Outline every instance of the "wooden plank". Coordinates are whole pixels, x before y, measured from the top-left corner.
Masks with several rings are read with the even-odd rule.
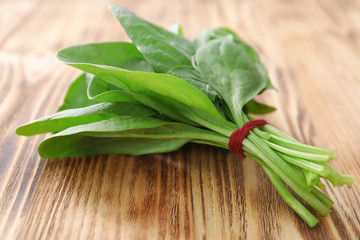
[[[249,157],[243,160],[211,147],[191,144],[174,153],[149,155],[137,157],[108,155],[83,158],[74,158],[45,160],[38,157],[36,147],[45,136],[27,138],[16,136],[13,130],[20,124],[54,112],[60,106],[67,86],[80,72],[62,65],[54,57],[55,52],[65,46],[90,42],[127,40],[123,30],[107,9],[111,1],[44,1],[2,0],[0,4],[0,222],[0,239],[9,239],[229,239],[360,239],[360,186],[356,179],[352,187],[333,188],[329,183],[325,192],[336,202],[329,216],[320,219],[319,225],[312,230],[283,202],[260,167]],[[340,171],[358,176],[360,167],[356,157],[360,155],[360,114],[360,78],[359,67],[360,5],[356,0],[342,1],[309,0],[293,1],[232,1],[169,1],[151,0],[114,2],[129,8],[148,20],[167,28],[175,21],[183,25],[186,37],[193,39],[203,29],[222,26],[231,28],[258,50],[278,91],[264,93],[259,99],[277,107],[277,112],[263,117],[275,126],[289,133],[303,142],[336,150],[339,158],[330,164]]]

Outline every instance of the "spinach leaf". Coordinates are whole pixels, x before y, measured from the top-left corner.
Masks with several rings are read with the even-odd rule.
[[[146,60],[157,73],[166,73],[175,66],[184,65],[191,65],[191,57],[195,52],[195,48],[193,44],[181,36],[154,25],[138,17],[133,13],[127,9],[119,6],[110,6],[110,9],[113,14],[119,21],[132,41],[144,56]]]
[[[202,80],[197,71],[192,67],[191,58],[195,51],[195,46],[191,43],[182,37],[181,27],[177,25],[173,26],[172,32],[166,30],[150,23],[140,18],[125,8],[117,6],[111,6],[110,9],[123,26],[129,37],[136,45],[147,61],[153,68],[157,72],[170,74],[178,77],[193,85],[202,91],[214,102],[215,106],[219,106],[220,96],[206,81]],[[222,113],[221,108],[217,109]],[[125,68],[131,70],[133,69]]]
[[[277,109],[273,107],[262,103],[257,102],[257,101],[253,99],[251,100],[245,104],[244,111],[244,112],[248,113],[259,114],[265,114],[270,113],[276,110]]]
[[[194,126],[200,126],[200,125],[188,119],[182,118],[182,115],[177,114],[174,109],[170,104],[162,102],[158,100],[144,94],[138,94],[130,92],[125,91],[109,83],[98,77],[91,74],[94,78],[90,82],[88,88],[88,95],[90,99],[95,100],[99,102],[130,102],[142,104],[158,111],[157,115],[156,113],[157,118],[162,119],[168,121],[173,121],[170,119],[180,119],[181,122],[187,123]],[[188,107],[184,106],[183,111]],[[172,118],[166,117],[164,114]],[[117,88],[119,90],[113,90]]]
[[[51,154],[54,156],[78,156],[92,154],[96,151],[96,154],[105,153],[123,153],[135,155],[144,154],[144,151],[149,151],[153,148],[157,149],[149,139],[154,140],[164,139],[173,142],[162,146],[169,146],[173,150],[173,143],[178,147],[178,143],[184,143],[194,139],[206,140],[221,144],[227,143],[227,138],[219,134],[206,130],[189,126],[184,124],[176,123],[170,123],[157,119],[149,117],[117,116],[112,118],[92,123],[75,126],[53,135],[41,143],[39,147],[39,151],[42,156],[47,157]],[[141,139],[140,146],[129,148],[128,141],[134,143],[134,139]],[[109,142],[120,148],[116,151],[114,147],[108,146],[104,149],[94,145],[109,145]],[[149,143],[152,148],[143,148],[142,142]],[[172,141],[175,139],[181,139],[181,141]],[[120,143],[126,146],[126,148],[120,146]],[[121,140],[125,138],[126,142]]]
[[[95,43],[79,45],[72,46],[62,50],[66,50],[67,57],[71,59],[76,62],[83,62],[81,61],[91,62],[95,64],[127,69],[129,70],[138,71],[153,72],[153,71],[149,64],[145,60],[142,54],[139,52],[134,44],[125,42],[107,42],[103,43]]]
[[[181,28],[177,25],[174,25],[173,29],[173,33],[147,22],[124,8],[116,6],[112,6],[110,9],[120,22],[131,39],[143,54],[146,59],[155,70],[157,72],[167,73],[178,77],[184,80],[198,88],[202,91],[214,102],[215,106],[219,106],[221,101],[219,93],[204,80],[200,76],[189,60],[194,53],[194,46],[190,44],[186,39],[176,36],[177,35],[182,36]],[[265,74],[269,84],[272,85],[267,77],[266,71],[263,67],[255,51],[250,47],[244,43],[231,32],[227,31],[224,29],[219,29],[217,32],[206,34],[199,38],[198,42],[206,36],[214,35],[214,33],[218,35],[225,34],[233,34],[236,38],[246,49],[252,58],[261,74]],[[222,107],[217,107],[222,114]],[[247,109],[252,110],[254,104]],[[179,56],[183,59],[178,60]],[[145,33],[147,37],[143,37]],[[168,56],[171,60],[169,62]]]
[[[82,108],[70,109],[58,112],[50,116],[44,117],[23,125],[16,129],[16,133],[19,135],[30,136],[32,135],[50,132],[56,132],[61,131],[70,127],[89,123],[111,118],[117,115],[134,116],[149,116],[155,114],[154,111],[144,106],[138,104],[128,103],[101,103]]]
[[[85,132],[84,134],[88,136],[101,137],[121,137],[144,138],[169,139],[179,138],[184,139],[198,139],[211,141],[226,145],[228,142],[228,138],[222,135],[215,132],[204,129],[191,126],[182,123],[172,122],[167,122],[163,121],[163,125],[150,128],[136,129],[127,130],[123,131],[118,131],[118,129],[110,128],[102,129],[101,133],[91,130],[94,124],[90,124],[86,125],[81,128],[81,132]],[[148,121],[148,119],[155,119],[152,117],[142,118],[142,121]],[[116,121],[117,119],[115,117],[107,121]],[[75,128],[73,128],[71,132],[75,132]],[[119,125],[124,124],[123,122],[120,122]]]
[[[89,84],[88,89],[88,94],[89,98],[101,102],[133,102],[142,104],[158,111],[158,118],[163,119],[170,121],[173,119],[180,119],[181,122],[187,123],[194,126],[200,126],[192,121],[184,118],[180,115],[175,112],[173,107],[167,103],[158,100],[144,94],[138,94],[131,92],[124,91],[110,83],[104,80],[99,77],[95,76]],[[162,114],[172,117],[169,118]],[[113,90],[117,88],[119,90]],[[183,107],[186,108],[186,106]]]
[[[137,49],[135,45],[131,43],[121,42],[106,42],[104,43],[94,43],[74,46],[67,48],[68,56],[71,57],[80,62],[84,59],[87,61],[91,61],[101,65],[105,65],[124,68],[129,70],[151,72],[153,71],[149,64],[148,65],[141,53]],[[103,102],[105,99],[110,100],[115,98],[119,101],[135,102],[127,97],[123,96],[121,97],[119,93],[107,93],[99,96],[95,99],[96,94],[92,91],[101,91],[104,89],[96,89],[101,87],[100,81],[96,81],[94,85],[94,75],[84,73],[77,78],[70,86],[66,95],[64,103],[59,109],[59,111],[74,108],[84,107],[95,104],[99,102]],[[89,93],[93,96],[88,98],[89,90],[87,86],[92,86]],[[111,85],[107,85],[108,88]]]
[[[63,48],[57,55],[58,59],[72,66],[93,74],[122,89],[130,93],[142,95],[156,103],[150,106],[153,108],[175,120],[181,122],[185,118],[189,120],[198,124],[202,124],[207,127],[215,131],[219,131],[227,135],[231,134],[235,127],[223,118],[206,95],[198,89],[179,78],[168,74],[159,74],[148,72],[129,71],[124,69],[116,68],[110,66],[98,65],[80,58],[80,62],[72,57],[73,52]],[[162,112],[161,106],[165,106],[167,112]],[[149,106],[146,100],[143,104]]]
[[[251,58],[244,47],[230,39],[218,39],[212,40],[207,43],[203,44],[196,50],[195,61],[202,78],[207,80],[220,94],[230,109],[237,125],[241,127],[245,121],[242,118],[242,110],[243,106],[263,90],[266,86],[267,82],[258,72]]]
[[[61,111],[74,108],[79,108],[89,106],[97,103],[96,101],[92,100],[87,97],[87,91],[88,79],[85,73],[83,73],[71,84],[66,94],[63,105],[57,111]]]
[[[154,25],[140,18],[125,8],[117,6],[111,6],[110,9],[115,17],[117,18],[124,28],[130,38],[135,44],[148,62],[156,72],[170,74],[180,78],[196,87],[205,93],[215,105],[218,111],[224,116],[222,109],[220,106],[221,96],[205,81],[201,78],[198,72],[192,65],[192,57],[195,52],[195,46],[191,43],[182,37],[182,31],[180,26],[176,25],[172,26],[172,32],[166,30],[160,27]]]
[[[99,102],[126,102],[137,103],[139,102],[132,98],[130,94],[116,86],[105,81],[99,77],[92,74],[88,74],[90,79],[87,88],[87,97],[92,100]]]
[[[273,85],[271,83],[270,79],[269,79],[267,71],[261,62],[259,57],[255,50],[239,38],[235,33],[230,30],[226,28],[214,28],[216,29],[211,29],[203,31],[195,40],[194,43],[197,47],[198,48],[202,45],[209,43],[210,41],[217,40],[231,40],[243,48],[247,53],[252,60],[257,71],[260,75],[266,82],[266,84],[264,88],[260,93],[265,90],[268,89],[274,89]]]
[[[168,74],[170,74],[182,79],[187,82],[196,87],[206,94],[210,99],[213,102],[218,101],[216,100],[220,99],[220,95],[207,83],[202,79],[198,71],[193,68],[192,66],[182,65],[173,68],[169,70]]]
[[[69,138],[63,137],[53,138],[49,138],[43,141],[39,146],[38,151],[40,156],[44,158],[73,157],[98,155],[103,154],[118,154],[141,155],[153,153],[162,153],[174,151],[178,149],[188,142],[188,139],[154,139],[132,138],[100,138],[80,135],[76,135]]]

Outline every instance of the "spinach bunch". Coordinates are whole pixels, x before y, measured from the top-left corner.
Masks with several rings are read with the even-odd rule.
[[[200,143],[228,149],[229,136],[251,118],[249,114],[274,112],[275,108],[256,102],[253,97],[268,89],[273,89],[266,70],[253,49],[228,29],[220,28],[204,31],[193,43],[183,38],[181,28],[175,25],[169,31],[145,21],[123,7],[110,6],[112,13],[119,20],[132,42],[112,42],[88,44],[69,47],[57,52],[57,59],[84,72],[69,87],[63,106],[53,115],[39,119],[21,126],[16,130],[17,134],[27,136],[49,132],[54,133],[42,142],[38,149],[40,156],[47,158],[82,156],[110,153],[136,155],[174,151],[189,142]],[[334,202],[319,191],[326,186],[318,181],[321,178],[329,179],[333,186],[352,185],[353,176],[338,173],[326,162],[335,158],[335,152],[303,144],[270,125],[253,128],[241,144],[245,154],[261,165],[282,197],[311,228],[319,221],[286,189],[284,182],[321,215],[326,216]]]

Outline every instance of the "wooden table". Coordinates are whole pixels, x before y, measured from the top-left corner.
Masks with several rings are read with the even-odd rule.
[[[334,188],[329,184],[324,192],[335,201],[331,214],[323,218],[315,229],[310,229],[282,200],[260,167],[251,159],[241,159],[211,147],[193,144],[187,145],[178,151],[166,154],[155,154],[137,157],[109,155],[81,158],[43,159],[38,156],[36,148],[44,136],[26,138],[14,135],[16,126],[39,117],[54,113],[61,104],[67,87],[79,72],[57,61],[54,57],[56,51],[66,46],[91,42],[127,40],[124,31],[108,10],[107,5],[115,3],[127,7],[146,19],[167,28],[175,22],[182,23],[186,37],[193,40],[202,29],[227,25],[256,48],[269,71],[271,79],[278,90],[265,92],[259,99],[277,107],[276,113],[264,116],[269,122],[305,143],[336,150],[339,159],[331,163],[338,171],[360,176],[360,2],[356,0],[242,1],[231,0],[219,1],[134,0],[130,1],[65,0],[59,1],[1,0],[0,8],[0,239],[225,239],[360,239],[360,185],[357,177],[351,187]]]

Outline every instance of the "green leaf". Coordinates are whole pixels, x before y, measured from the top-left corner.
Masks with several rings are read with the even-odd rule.
[[[155,153],[162,153],[174,151],[178,149],[189,141],[186,139],[153,139],[131,138],[100,138],[78,135],[68,138],[58,138],[55,140],[51,138],[47,139],[40,145],[38,150],[41,157],[46,158],[71,157],[88,156],[104,154],[120,154],[139,155]]]
[[[235,33],[230,30],[226,28],[214,28],[216,29],[211,29],[203,31],[197,39],[195,39],[194,44],[198,47],[205,44],[209,43],[210,41],[217,40],[231,40],[233,41],[244,49],[251,58],[254,64],[257,71],[266,82],[266,84],[264,88],[260,93],[265,90],[268,89],[274,89],[273,85],[271,83],[270,79],[269,79],[267,71],[261,62],[259,57],[255,50],[250,46],[240,39]]]
[[[204,129],[191,126],[182,123],[172,122],[165,122],[164,120],[163,125],[150,128],[136,129],[127,130],[119,132],[115,129],[104,129],[100,132],[92,132],[91,128],[91,124],[86,125],[86,130],[83,129],[80,131],[85,132],[86,136],[103,137],[121,137],[142,138],[165,139],[172,139],[176,138],[185,139],[190,139],[205,140],[215,142],[226,146],[228,142],[228,138],[222,135],[215,132]],[[112,121],[116,121],[116,118],[114,118],[106,122]],[[144,121],[146,121],[150,118],[144,118]],[[122,123],[116,123],[120,125],[124,123]]]
[[[129,92],[127,92],[115,86],[92,74],[87,74],[93,76],[89,83],[88,88],[88,96],[89,98],[98,102],[129,102],[143,104],[148,106],[154,109],[158,109],[156,110],[160,111],[151,116],[168,121],[172,121],[171,119],[160,113],[159,112],[172,112],[173,109],[166,104],[160,102],[160,103],[152,98],[147,96],[143,94],[136,94]],[[189,122],[196,125],[197,124],[191,121]]]
[[[130,93],[150,99],[152,103],[145,101],[139,101],[144,104],[153,108],[175,120],[182,122],[184,118],[190,121],[203,125],[209,128],[223,133],[228,136],[234,131],[235,127],[224,119],[214,106],[208,97],[198,89],[179,78],[168,74],[159,74],[148,72],[140,72],[132,71],[100,65],[90,62],[86,62],[86,59],[80,59],[81,51],[76,59],[73,58],[74,52],[67,49],[62,49],[57,55],[58,59],[72,66],[93,74],[114,85]]]
[[[87,89],[88,81],[87,77],[85,73],[83,73],[75,80],[71,84],[67,92],[64,100],[64,104],[57,111],[61,111],[74,108],[79,108],[89,106],[97,103],[96,101],[92,100],[90,100],[87,96]]]
[[[105,81],[99,77],[96,76],[92,74],[88,74],[90,77],[89,83],[87,87],[87,95],[89,99],[99,102],[123,102],[138,103],[138,101],[134,100],[131,96],[131,94],[130,94],[116,86]]]
[[[135,45],[131,43],[121,42],[106,42],[104,43],[97,43],[78,45],[67,48],[67,54],[77,61],[90,61],[98,64],[124,68],[130,70],[151,72],[153,71],[149,64],[148,65],[141,53],[137,49]],[[84,73],[77,78],[70,86],[66,95],[64,103],[59,109],[59,111],[74,108],[79,108],[95,104],[99,102],[104,102],[105,99],[114,99],[114,95],[119,102],[121,97],[123,101],[132,102],[129,98],[118,96],[122,94],[108,93],[95,97],[93,92],[91,92],[93,95],[89,100],[87,91],[88,85],[92,86],[93,75]],[[101,87],[97,83],[95,87]],[[94,86],[90,90],[96,90]],[[97,91],[101,91],[104,89],[100,89]],[[95,82],[99,83],[99,81]]]
[[[155,72],[166,73],[173,67],[181,65],[187,65],[191,66],[191,57],[195,51],[194,45],[181,36],[154,25],[138,17],[133,13],[127,9],[122,7],[112,5],[110,9],[113,15],[119,20],[129,37],[143,55]]]
[[[106,42],[104,43],[93,43],[89,44],[77,45],[66,48],[67,57],[72,59],[72,61],[81,63],[82,62],[91,62],[98,65],[103,65],[110,66],[118,68],[122,68],[135,71],[140,71],[153,72],[153,71],[149,64],[145,60],[142,54],[138,51],[136,47],[133,43],[123,42]]]
[[[193,44],[182,37],[181,27],[177,25],[173,25],[171,32],[160,27],[154,25],[138,17],[127,9],[119,6],[111,6],[110,9],[114,15],[120,22],[130,38],[136,45],[147,61],[153,68],[155,72],[166,73],[176,76],[182,79],[198,88],[202,91],[214,102],[221,98],[217,92],[205,81],[201,79],[198,72],[192,66],[191,58],[195,53],[195,46]]]
[[[267,83],[258,72],[251,58],[244,47],[238,44],[231,39],[216,39],[202,45],[198,48],[195,56],[195,60],[199,71],[203,79],[206,79],[210,85],[216,89],[224,99],[231,111],[238,126],[241,127],[244,122],[241,115],[243,106],[258,94],[265,88]]]
[[[257,102],[257,101],[253,99],[251,100],[245,104],[245,106],[244,110],[246,113],[259,114],[265,114],[270,113],[276,111],[276,108],[273,107],[262,103]]]
[[[39,151],[42,157],[48,157],[80,156],[92,154],[108,153],[121,153],[137,155],[148,153],[154,149],[158,152],[158,147],[152,144],[148,139],[154,140],[158,140],[162,139],[172,141],[175,139],[181,139],[181,141],[174,141],[175,145],[179,148],[179,143],[184,143],[194,139],[207,140],[211,140],[216,143],[222,144],[227,143],[228,139],[222,135],[206,130],[189,126],[181,123],[170,123],[157,119],[149,117],[117,116],[112,118],[92,123],[71,127],[50,137],[42,142],[39,147]],[[113,148],[108,146],[104,149],[94,145],[110,144],[109,142],[120,148]],[[136,146],[131,146],[120,139],[124,138],[134,144],[139,144]],[[151,143],[151,148],[146,147],[144,153],[144,146],[142,142]],[[163,143],[161,147],[168,146],[173,150],[173,144],[165,145]],[[119,146],[119,143],[124,144],[128,147],[126,148]],[[142,140],[134,142],[133,138]],[[83,150],[89,150],[89,152]]]
[[[150,107],[151,108],[156,109],[159,113],[159,117],[163,118],[165,117],[162,113],[172,117],[174,119],[180,119],[180,121],[193,125],[199,125],[194,122],[187,119],[182,119],[182,115],[177,114],[174,110],[172,106],[167,103],[162,102],[158,100],[144,94],[138,94],[122,90],[114,85],[109,83],[110,82],[105,81],[99,77],[95,76],[90,82],[88,88],[88,94],[89,98],[101,102],[131,102],[140,103]],[[119,90],[113,90],[117,88]]]
[[[168,74],[170,74],[180,78],[201,90],[203,92],[210,98],[212,102],[215,102],[216,100],[221,98],[219,94],[207,83],[202,79],[198,71],[193,68],[192,66],[188,66],[182,65],[183,66],[178,66],[169,70]]]
[[[50,132],[58,132],[73,126],[89,123],[111,118],[117,115],[136,116],[149,116],[155,113],[154,111],[144,106],[138,104],[128,103],[101,103],[83,108],[70,109],[58,112],[50,116],[44,117],[31,122],[21,126],[16,129],[16,133],[19,135],[30,136],[32,135]]]

